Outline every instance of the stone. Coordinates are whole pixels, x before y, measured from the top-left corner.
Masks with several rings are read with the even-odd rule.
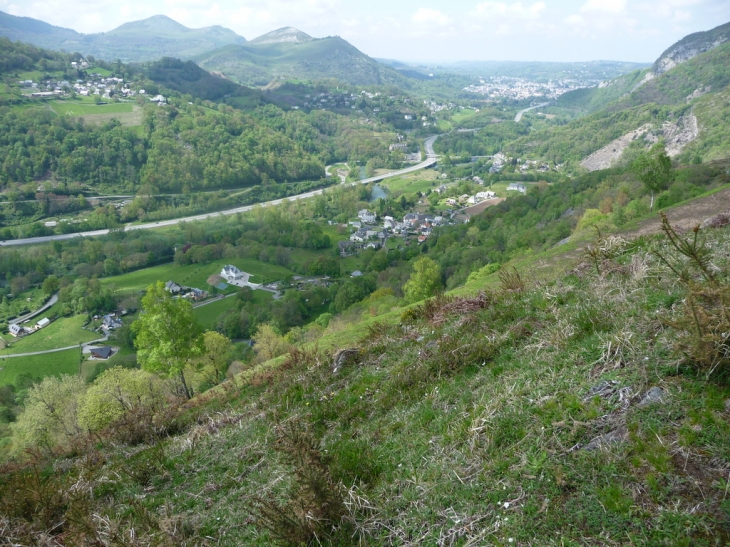
[[[662,402],[664,398],[665,394],[663,389],[655,386],[650,389],[644,394],[639,403],[639,406],[645,406],[650,404]]]
[[[592,439],[589,443],[582,447],[582,450],[587,451],[592,451],[612,444],[616,444],[625,441],[628,437],[628,430],[625,425],[610,432]]]
[[[718,214],[705,220],[700,226],[701,229],[712,228],[717,228],[725,226],[730,224],[730,211],[726,211]]]

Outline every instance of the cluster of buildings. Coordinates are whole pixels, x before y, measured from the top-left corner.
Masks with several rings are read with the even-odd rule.
[[[523,100],[536,97],[554,99],[567,92],[586,87],[574,80],[551,80],[546,83],[537,82],[522,78],[516,78],[499,76],[480,80],[479,84],[473,84],[463,89],[466,91],[479,94],[495,99],[502,99]]]
[[[8,328],[9,332],[13,337],[20,338],[26,336],[35,332],[41,329],[50,324],[50,320],[48,318],[44,318],[40,320],[33,326],[29,326],[18,324],[10,324]]]
[[[391,216],[384,216],[378,225],[376,213],[365,209],[358,212],[359,221],[349,222],[356,230],[350,236],[349,241],[340,241],[337,246],[341,257],[349,256],[361,249],[380,249],[389,237],[398,236],[415,236],[420,244],[424,242],[431,234],[434,228],[451,222],[451,215],[448,219],[443,216],[426,213],[407,213],[401,222]]]
[[[457,197],[451,197],[446,200],[446,203],[451,206],[469,206],[478,204],[497,197],[496,193],[492,191],[482,191],[472,195],[464,194]]]
[[[171,280],[165,284],[165,289],[175,297],[181,298],[185,298],[194,302],[202,300],[208,297],[208,293],[207,291],[192,287],[188,287],[180,285]]]

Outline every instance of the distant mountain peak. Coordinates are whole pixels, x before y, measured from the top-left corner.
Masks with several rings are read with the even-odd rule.
[[[115,29],[111,32],[119,31],[136,30],[169,31],[182,32],[189,31],[190,29],[167,16],[160,14],[141,20],[125,23]]]
[[[283,27],[263,35],[251,41],[250,43],[255,44],[291,43],[300,43],[313,41],[314,38],[294,27]]]

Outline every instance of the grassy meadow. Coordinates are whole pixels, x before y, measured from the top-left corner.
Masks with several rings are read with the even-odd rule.
[[[171,280],[181,285],[200,288],[208,291],[207,279],[212,275],[219,274],[224,265],[231,264],[248,273],[253,274],[250,280],[254,283],[260,283],[280,280],[288,276],[293,275],[292,271],[284,267],[252,259],[230,258],[232,259],[222,259],[203,264],[196,264],[181,266],[171,263],[144,269],[101,280],[104,285],[115,287],[117,291],[124,293],[137,293],[143,291],[150,285],[158,281],[166,282]]]
[[[60,318],[35,333],[17,340],[10,335],[1,336],[9,346],[0,351],[0,356],[5,355],[36,352],[59,348],[68,347],[100,338],[99,334],[81,328],[87,320],[86,315],[79,315],[67,318]]]
[[[42,378],[48,376],[67,374],[78,374],[81,351],[77,348],[41,355],[10,358],[0,356],[0,385],[6,385],[14,383],[17,376],[23,373],[28,373],[35,377]]]
[[[214,330],[219,316],[224,312],[230,309],[235,308],[237,300],[235,297],[227,297],[217,301],[195,308],[194,313],[196,320],[207,330]],[[267,291],[257,290],[253,292],[253,301],[257,304],[264,304],[273,300],[273,294]]]

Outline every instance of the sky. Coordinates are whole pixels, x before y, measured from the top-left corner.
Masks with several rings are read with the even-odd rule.
[[[421,0],[156,0],[0,0],[0,10],[14,15],[31,17],[84,33],[108,31],[126,22],[164,14],[191,28],[218,25],[224,26],[249,39],[284,26],[293,26],[315,37],[339,35],[372,57],[417,62],[443,63],[464,60],[569,61],[608,60],[652,62],[669,46],[687,34],[712,28],[730,21],[730,0],[539,0],[535,1]]]

